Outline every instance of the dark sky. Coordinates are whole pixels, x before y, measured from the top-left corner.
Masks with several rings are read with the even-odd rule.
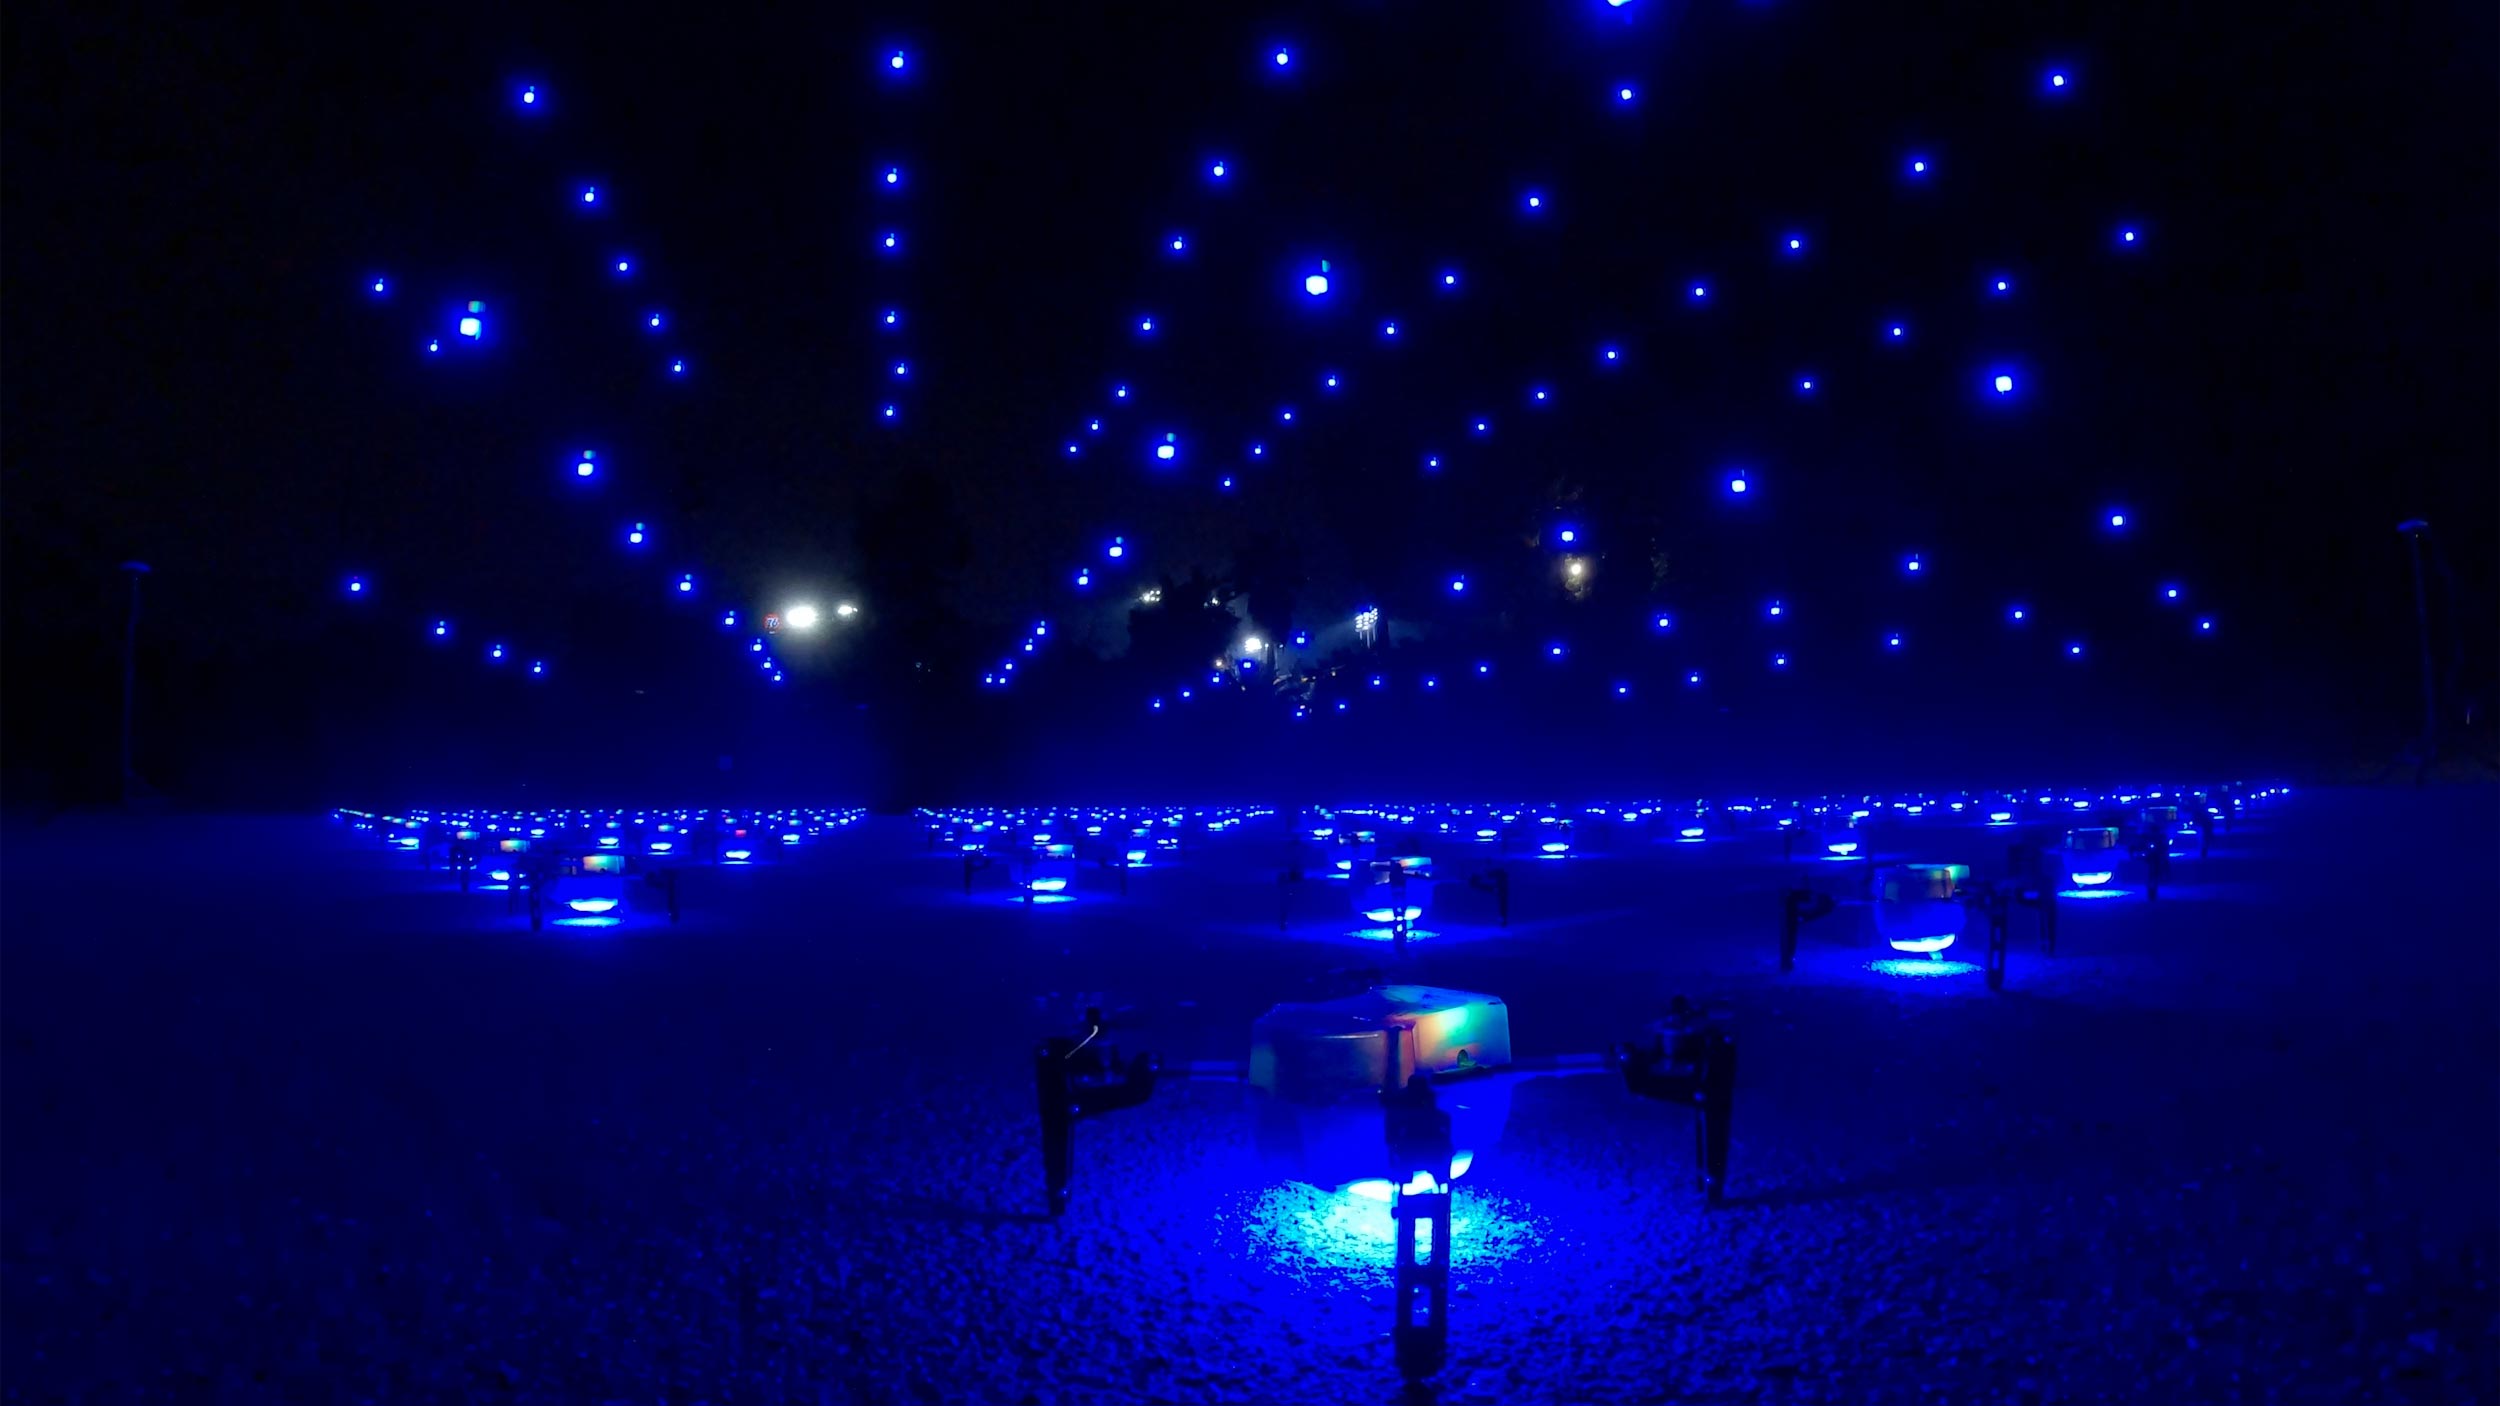
[[[93,733],[111,703],[120,560],[151,562],[151,670],[201,701],[186,747],[299,728],[306,706],[404,740],[414,713],[498,706],[485,640],[552,661],[574,707],[675,690],[682,718],[757,689],[717,611],[856,594],[871,616],[845,640],[791,650],[792,682],[823,705],[956,706],[1037,618],[1060,631],[1021,689],[1045,712],[1176,688],[1177,664],[1122,661],[1128,600],[1157,573],[1231,573],[1261,628],[1328,627],[1375,601],[1414,633],[1389,692],[1483,656],[1547,700],[1658,694],[1703,667],[1716,708],[1810,723],[1881,694],[1931,720],[2159,697],[2159,718],[2320,752],[2401,732],[2415,693],[2402,517],[2433,518],[2463,599],[2464,681],[2488,696],[2495,501],[2494,34],[2487,6],[2420,6],[2401,15],[2113,4],[1941,6],[1505,2],[1435,5],[555,9],[517,5],[178,16],[109,4],[18,4],[6,16],[5,491],[12,754]],[[1583,602],[1555,589],[1555,528],[1583,531],[1597,582]],[[469,297],[490,305],[486,344],[422,353]],[[456,620],[455,646],[429,649],[418,621]],[[1335,283],[1324,301],[1297,290],[1323,257]],[[582,446],[604,465],[589,487],[566,476]],[[1549,639],[1571,644],[1569,668],[1533,669]],[[2089,641],[2088,688],[2058,645]]]

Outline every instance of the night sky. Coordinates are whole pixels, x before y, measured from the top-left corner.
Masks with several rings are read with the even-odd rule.
[[[1874,773],[1911,757],[1980,769],[2346,762],[2389,754],[2417,723],[2419,687],[2403,517],[2431,518],[2446,566],[2438,663],[2487,729],[2495,555],[2494,29],[2486,6],[2368,13],[2103,6],[1512,3],[891,9],[462,7],[176,18],[110,4],[12,6],[6,21],[6,767],[18,801],[79,800],[109,777],[126,559],[148,561],[143,774],[177,796],[331,802],[347,784],[745,784],[775,751],[781,784],[957,794],[1069,781],[1032,763],[1033,739],[1142,787],[1222,748],[1327,759],[1316,775],[1512,786],[1533,770],[1360,769],[1386,752],[1551,751],[1558,776],[1596,775],[1635,738],[1651,784],[1795,761]],[[1305,693],[1207,682],[1211,652],[1303,629],[1352,660]],[[754,616],[803,599],[864,614],[783,648],[778,685],[748,650]],[[1396,647],[1353,659],[1352,615],[1377,605]],[[452,328],[469,298],[489,310],[477,345]]]

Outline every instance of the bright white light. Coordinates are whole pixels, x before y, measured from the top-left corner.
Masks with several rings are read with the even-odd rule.
[[[1168,241],[1171,252],[1177,253],[1184,252],[1186,248],[1186,242],[1183,236],[1175,235]]]
[[[899,235],[893,232],[884,234],[881,241],[882,247],[888,250],[893,250],[898,247]]]
[[[523,105],[535,105],[537,101],[537,92],[534,86],[525,86],[520,96],[520,100]]]
[[[1923,561],[1918,555],[1912,554],[1904,561],[1904,567],[1907,572],[1915,574],[1923,571]]]
[[[1466,589],[1466,582],[1464,577],[1453,577],[1448,588],[1454,593],[1463,593]]]
[[[598,189],[594,186],[590,186],[583,189],[580,196],[582,203],[587,205],[596,203],[598,196]]]
[[[1454,287],[1457,282],[1457,276],[1455,272],[1445,272],[1442,276],[1442,284],[1446,287]]]
[[[899,311],[889,309],[883,313],[882,319],[885,326],[891,327],[899,324]],[[657,326],[657,319],[655,315],[654,325]]]
[[[902,175],[899,168],[888,168],[883,177],[883,182],[889,186],[898,186]]]
[[[1323,274],[1314,273],[1305,277],[1304,284],[1305,292],[1312,296],[1323,296],[1329,291],[1329,279]]]
[[[1730,493],[1736,495],[1746,494],[1749,490],[1749,481],[1744,477],[1740,475],[1732,477],[1729,481],[1728,488]]]
[[[1291,61],[1291,56],[1288,50],[1279,48],[1273,55],[1273,61],[1279,68],[1288,66]]]
[[[1791,252],[1798,252],[1802,250],[1802,238],[1791,236],[1786,241],[1786,248]]]
[[[1704,300],[1707,296],[1707,290],[1706,285],[1696,284],[1691,287],[1690,297],[1695,300]]]
[[[1924,159],[1914,158],[1910,164],[1910,169],[1913,175],[1922,175],[1927,172],[1928,164]]]
[[[838,617],[847,619],[855,617],[858,613],[858,608],[855,603],[843,602],[836,605],[835,612]]]
[[[1247,653],[1255,654],[1264,648],[1264,644],[1261,638],[1254,635],[1245,639],[1242,647]]]
[[[583,450],[575,466],[575,472],[578,478],[589,478],[597,472],[594,463],[595,451]]]
[[[671,374],[682,375],[685,371],[685,362],[681,359],[673,359],[670,366]]]
[[[1998,394],[2010,394],[2014,385],[2013,377],[2008,374],[1997,374],[1993,380],[1993,387]]]
[[[482,320],[474,316],[463,316],[458,323],[458,331],[461,336],[473,339],[479,338],[482,331]]]
[[[1384,323],[1382,332],[1385,337],[1394,337],[1398,335],[1398,327],[1394,321]]]
[[[1210,165],[1210,177],[1216,179],[1223,179],[1227,173],[1225,161],[1217,160]]]
[[[387,289],[387,283],[385,279],[376,277],[371,286],[371,291],[378,295],[386,293]]]
[[[1625,103],[1633,101],[1635,95],[1633,89],[1627,85],[1618,89],[1618,101]]]
[[[691,593],[694,589],[693,577],[689,574],[681,576],[676,584],[676,588],[679,593]]]
[[[2050,75],[2050,86],[2054,89],[2064,89],[2067,85],[2067,76],[2061,72],[2055,72]]]
[[[1140,333],[1151,333],[1154,329],[1153,319],[1149,316],[1140,318],[1139,329]]]
[[[817,608],[811,604],[801,604],[790,607],[784,614],[784,622],[792,628],[802,630],[812,628],[819,623],[820,614]]]
[[[1531,193],[1526,198],[1527,209],[1534,210],[1541,209],[1542,204],[1541,195]]]
[[[1155,446],[1155,457],[1159,460],[1167,461],[1172,460],[1176,452],[1175,446],[1168,444]]]
[[[2108,526],[2114,529],[2123,529],[2127,524],[2126,515],[2122,512],[2114,512],[2108,516]]]
[[[1811,392],[1814,388],[1814,381],[1810,378],[1801,378],[1799,382],[1799,390],[1802,392]]]
[[[2071,643],[2068,647],[2068,654],[2072,657],[2080,657],[2083,652],[2083,645],[2080,643]]]
[[[1673,624],[1672,619],[1669,615],[1661,614],[1655,617],[1654,626],[1658,630],[1663,631],[1671,629]]]
[[[1888,330],[1888,335],[1896,340],[1905,337],[1905,329],[1902,325],[1894,324]]]
[[[906,56],[902,51],[898,51],[889,56],[888,63],[890,70],[901,71],[906,67]]]
[[[614,263],[615,271],[620,274],[625,274],[631,271],[630,260],[620,258]]]

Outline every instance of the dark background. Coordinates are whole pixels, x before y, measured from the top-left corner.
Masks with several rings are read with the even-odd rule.
[[[2419,676],[2402,517],[2431,518],[2443,551],[2436,650],[2459,733],[2488,739],[2495,548],[2494,26],[2488,8],[1941,7],[1589,4],[898,8],[882,13],[506,6],[203,15],[111,4],[17,4],[5,16],[5,712],[10,803],[46,809],[110,795],[126,560],[146,560],[140,773],[184,801],[283,806],[372,799],[1196,794],[1388,784],[1467,791],[2058,779],[2383,760],[2418,726]],[[1181,608],[1213,587],[1272,635],[1382,605],[1399,645],[1291,704],[1235,689],[1182,706],[1175,692],[1239,624]],[[797,598],[863,600],[864,620],[787,650],[788,683],[771,687],[716,619]],[[1551,529],[1587,531],[1597,588],[1575,604],[1553,587]],[[423,356],[467,297],[490,304],[486,343]],[[1055,632],[1009,690],[978,685],[1037,618]],[[480,658],[490,637],[554,670],[538,683]],[[1325,256],[1337,289],[1320,305],[1294,287]],[[1131,622],[1124,605],[1159,578],[1169,603]],[[589,444],[605,470],[587,490],[566,469]],[[1180,433],[1180,466],[1154,470],[1146,446]],[[1717,487],[1740,465],[1760,490],[1735,505]],[[1112,531],[1138,546],[1121,571],[1099,553]],[[2022,379],[2011,403],[1982,389],[1999,366]]]

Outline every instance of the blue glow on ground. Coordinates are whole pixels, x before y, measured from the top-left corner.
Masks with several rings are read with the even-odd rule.
[[[1867,969],[1882,975],[1926,979],[1964,975],[1981,971],[1978,965],[1966,962],[1925,958],[1879,959],[1869,963]]]
[[[576,929],[601,929],[612,928],[620,925],[621,920],[613,916],[573,916],[554,919],[554,926]]]
[[[2116,888],[2098,887],[2061,890],[2058,894],[2059,898],[2087,901],[2113,899],[2127,896],[2129,891]]]
[[[1354,928],[1350,935],[1366,941],[1394,942],[1397,934],[1390,926]],[[1419,927],[1410,927],[1406,934],[1409,942],[1428,940],[1441,936],[1440,931]]]
[[[1295,1279],[1306,1280],[1315,1274],[1354,1275],[1385,1280],[1395,1260],[1395,1221],[1387,1204],[1357,1195],[1293,1183],[1253,1193],[1229,1219],[1238,1225],[1254,1258]],[[1458,1191],[1452,1208],[1449,1263],[1460,1283],[1480,1282],[1488,1270],[1541,1255],[1550,1227],[1505,1197],[1472,1191]]]

